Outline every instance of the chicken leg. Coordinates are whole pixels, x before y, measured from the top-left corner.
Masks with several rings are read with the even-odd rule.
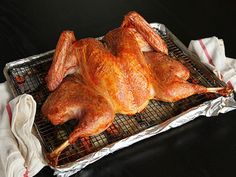
[[[208,93],[217,93],[225,96],[230,93],[230,89],[222,87],[212,88],[207,88],[203,86],[197,84],[193,84],[186,81],[190,75],[189,70],[182,64],[176,60],[163,53],[157,52],[145,52],[144,54],[151,70],[153,74],[153,84],[155,92],[155,99],[160,101],[171,102],[175,102],[188,97],[195,94]]]
[[[51,94],[42,107],[42,113],[55,125],[62,124],[70,119],[79,119],[79,123],[74,129],[67,140],[60,146],[48,155],[51,165],[55,166],[57,163],[58,157],[63,150],[69,145],[74,143],[79,137],[87,137],[98,134],[105,130],[112,124],[114,117],[114,113],[113,109],[106,99],[96,93],[92,89],[82,82],[80,77],[68,76],[55,91]],[[94,105],[96,107],[94,110]]]

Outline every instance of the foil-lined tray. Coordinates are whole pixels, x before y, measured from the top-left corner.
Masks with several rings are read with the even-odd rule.
[[[186,123],[201,115],[209,116],[213,116],[230,111],[236,108],[236,104],[233,93],[228,97],[223,97],[217,94],[201,94],[192,96],[174,103],[168,103],[151,100],[147,107],[142,112],[132,116],[117,114],[114,122],[110,129],[96,136],[80,139],[73,145],[64,150],[59,159],[59,166],[53,167],[57,176],[70,176],[88,165],[113,152],[131,145],[137,142]],[[25,58],[6,64],[4,71],[5,76],[14,96],[16,96],[24,93],[31,94],[37,102],[37,110],[34,124],[39,136],[45,154],[52,151],[63,142],[65,141],[77,122],[72,120],[60,126],[54,126],[42,115],[40,110],[43,103],[49,94],[49,92],[46,87],[45,78],[51,63],[54,51],[50,51],[45,53]],[[216,77],[206,66],[202,64],[196,56],[190,52],[172,32],[162,24],[156,23],[152,23],[151,25],[167,43],[170,56],[175,57],[189,69],[191,74],[189,81],[203,85],[207,87],[214,87],[225,86],[225,84]]]

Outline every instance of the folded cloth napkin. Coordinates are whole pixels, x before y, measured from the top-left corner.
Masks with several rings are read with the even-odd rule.
[[[189,45],[189,50],[196,54],[200,59],[202,63],[203,63],[214,72],[217,76],[219,78],[225,82],[228,86],[233,88],[235,92],[236,90],[236,59],[229,58],[225,56],[225,49],[223,40],[216,37],[208,37],[210,38],[206,38],[197,40],[192,40]]]
[[[7,88],[7,83],[2,83],[4,84],[0,84],[1,99],[0,104],[0,149],[1,153],[0,160],[0,177],[26,177],[33,176],[39,172],[45,165],[41,148],[39,141],[36,137],[32,132],[33,124],[35,116],[36,108],[36,103],[31,95],[25,94],[19,96],[13,99],[8,103],[8,101],[11,97],[10,93]]]

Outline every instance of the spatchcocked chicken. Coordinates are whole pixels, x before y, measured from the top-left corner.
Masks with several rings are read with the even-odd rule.
[[[68,145],[72,144],[79,138],[86,137],[98,134],[107,129],[112,123],[116,113],[127,114],[131,115],[142,111],[147,105],[150,99],[155,99],[168,102],[174,102],[192,95],[201,93],[210,92],[224,94],[228,93],[226,88],[209,88],[199,85],[190,83],[186,81],[190,75],[189,70],[182,64],[176,60],[168,56],[168,51],[166,43],[160,37],[138,13],[134,12],[130,12],[125,17],[121,27],[108,32],[101,41],[91,38],[76,40],[73,31],[64,31],[60,37],[55,52],[51,66],[46,79],[48,89],[52,92],[42,106],[42,113],[55,125],[62,124],[71,119],[80,119],[78,124],[65,142],[51,153],[48,156],[51,161],[51,165],[56,165],[60,154]]]

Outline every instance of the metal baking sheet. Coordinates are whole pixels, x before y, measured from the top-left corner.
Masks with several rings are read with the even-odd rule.
[[[220,113],[224,113],[236,108],[236,104],[233,98],[233,94],[228,97],[222,97],[216,94],[198,94],[174,103],[168,103],[152,100],[146,108],[142,112],[132,116],[117,114],[114,122],[110,129],[105,131],[99,135],[80,139],[74,144],[63,151],[59,159],[59,165],[53,169],[58,176],[69,176],[88,165],[113,152],[137,142],[165,131],[171,128],[176,127],[188,122],[201,115],[210,116],[215,116]],[[6,64],[4,71],[5,76],[10,86],[14,96],[26,93],[31,94],[37,102],[37,111],[35,119],[35,127],[39,135],[45,154],[51,152],[59,145],[66,140],[76,123],[72,120],[60,126],[54,126],[42,115],[40,110],[43,103],[49,94],[49,92],[46,87],[45,78],[51,63],[54,51],[50,51],[42,54],[29,57]],[[175,35],[162,24],[152,22],[151,26],[158,32],[168,45],[169,55],[175,57],[187,67],[191,73],[190,82],[194,82],[209,87],[214,87],[225,86],[225,84],[221,81],[186,48]]]

